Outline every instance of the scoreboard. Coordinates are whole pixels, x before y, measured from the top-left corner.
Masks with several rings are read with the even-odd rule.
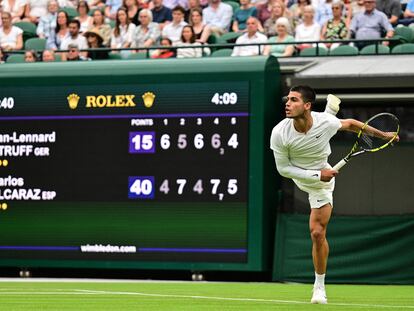
[[[263,205],[275,197],[266,193],[266,170],[266,153],[270,124],[263,118],[270,110],[278,91],[277,64],[272,58],[235,62],[229,66],[208,60],[191,60],[191,65],[199,69],[197,73],[185,70],[190,61],[101,62],[72,64],[29,64],[27,72],[0,75],[0,265],[23,267],[76,267],[262,270],[267,269],[265,228],[272,226],[266,215],[272,207]]]

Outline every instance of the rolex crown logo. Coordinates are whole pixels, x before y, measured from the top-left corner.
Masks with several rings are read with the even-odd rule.
[[[144,101],[144,106],[147,108],[153,107],[152,106],[156,97],[154,93],[150,92],[146,92],[142,97]]]
[[[71,94],[67,97],[67,98],[69,106],[72,109],[76,109],[79,102],[80,97],[77,94],[73,93]]]

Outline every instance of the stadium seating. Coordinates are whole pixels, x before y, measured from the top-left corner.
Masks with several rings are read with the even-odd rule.
[[[46,48],[46,39],[40,38],[30,38],[32,39],[28,39],[24,44],[24,46],[25,50],[29,50],[42,51]]]
[[[13,54],[9,56],[8,57],[6,61],[6,63],[23,63],[25,62],[25,58],[24,54]]]
[[[401,42],[405,43],[409,43],[413,42],[414,37],[414,33],[412,29],[410,27],[404,26],[400,26],[395,28],[395,32],[393,38],[396,38],[401,40]]]
[[[299,55],[302,56],[324,56],[328,55],[328,51],[326,48],[322,47],[312,47],[308,48],[301,50]]]
[[[17,22],[13,24],[23,30],[23,40],[25,41],[31,38],[37,37],[36,30],[36,26],[34,23],[28,22]]]
[[[354,55],[358,55],[359,53],[358,49],[355,47],[348,45],[342,45],[330,51],[329,55],[334,56],[343,56]]]
[[[127,59],[146,59],[147,57],[147,53],[145,52],[140,52],[136,53],[132,53],[128,55]]]
[[[68,14],[69,18],[69,19],[73,19],[75,17],[79,16],[79,14],[75,8],[67,7],[62,8],[61,10],[66,12]]]
[[[122,59],[122,57],[120,53],[112,53],[112,52],[108,54],[109,59],[112,60],[117,60]]]
[[[242,33],[234,32],[228,32],[219,37],[217,43],[220,44],[235,43],[238,37],[239,37],[243,34]]]
[[[414,54],[414,43],[405,43],[395,46],[392,50],[392,54]]]
[[[387,46],[381,44],[375,45],[377,44],[374,44],[366,46],[359,51],[360,55],[368,55],[385,54],[389,54],[390,52],[390,48]],[[377,45],[378,47],[378,48],[376,47]]]
[[[224,57],[231,56],[231,55],[233,51],[232,49],[221,49],[216,51],[215,51],[209,56],[212,57]]]

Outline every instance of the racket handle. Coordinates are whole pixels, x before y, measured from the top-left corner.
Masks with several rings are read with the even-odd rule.
[[[333,168],[334,170],[338,171],[345,165],[346,165],[348,161],[347,161],[344,159],[343,159],[337,163]]]

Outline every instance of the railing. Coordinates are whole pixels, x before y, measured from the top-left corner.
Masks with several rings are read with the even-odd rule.
[[[338,43],[345,45],[352,43],[368,43],[375,44],[375,54],[379,54],[379,46],[384,42],[389,42],[389,44],[396,43],[396,44],[401,43],[401,39],[393,38],[388,39],[384,38],[372,39],[358,40],[354,39],[336,40],[303,41],[263,43],[254,43],[238,44],[234,43],[218,44],[211,44],[180,46],[158,46],[134,48],[111,48],[109,47],[101,48],[83,49],[79,52],[100,51],[105,51],[109,52],[118,51],[116,52],[125,51],[146,51],[146,58],[150,58],[151,51],[164,49],[167,50],[188,49],[201,49],[208,48],[213,51],[225,48],[229,48],[249,46],[258,46],[258,55],[262,55],[262,46],[275,45],[309,45],[315,47],[315,56],[324,56],[319,54],[322,44],[327,44]],[[25,53],[25,50],[21,50],[17,51],[4,51],[4,54],[21,54]],[[69,50],[55,50],[54,53],[65,53]],[[297,55],[293,55],[293,57],[297,57]]]

